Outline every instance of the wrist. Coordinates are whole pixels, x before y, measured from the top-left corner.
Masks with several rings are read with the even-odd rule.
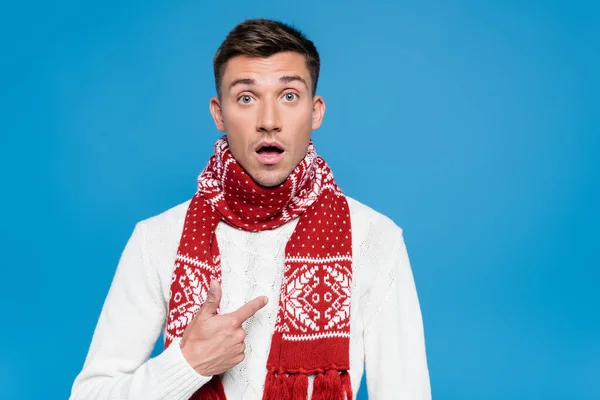
[[[179,343],[181,353],[185,360],[199,375],[207,377],[213,375],[206,371],[206,367],[204,364],[203,360],[198,359],[198,353],[190,344],[187,340],[182,339]]]

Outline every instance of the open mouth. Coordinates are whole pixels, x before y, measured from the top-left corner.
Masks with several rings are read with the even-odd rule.
[[[280,148],[276,146],[261,146],[256,152],[259,154],[279,154],[283,153],[283,149]]]
[[[256,151],[257,158],[260,163],[264,165],[275,165],[279,163],[283,158],[284,149],[280,147],[276,144],[261,144]]]

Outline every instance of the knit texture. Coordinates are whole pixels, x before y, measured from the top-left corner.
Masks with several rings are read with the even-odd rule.
[[[198,374],[186,361],[176,338],[170,347],[163,351],[170,287],[177,252],[190,199],[138,222],[125,242],[117,266],[106,265],[105,270],[97,270],[98,279],[105,280],[112,275],[112,283],[105,287],[105,299],[99,299],[97,290],[87,294],[98,305],[87,310],[98,319],[91,325],[88,317],[80,320],[89,335],[87,356],[81,343],[87,339],[67,334],[65,341],[81,351],[81,367],[74,380],[70,400],[94,400],[99,399],[122,400],[187,400],[212,377]],[[366,379],[369,399],[386,400],[431,400],[422,320],[418,298],[402,230],[392,220],[346,194],[352,222],[353,271],[351,304],[350,367],[355,400],[362,377]],[[216,230],[221,256],[222,288],[221,313],[233,312],[245,303],[259,296],[267,296],[271,301],[244,324],[246,350],[244,360],[220,376],[228,400],[261,400],[263,396],[267,362],[270,350],[271,339],[277,319],[279,298],[284,277],[285,247],[297,225],[298,218],[272,230],[253,232],[237,229],[221,221]],[[307,399],[311,399],[315,376],[310,374]],[[418,274],[428,273],[421,268]],[[123,235],[116,228],[115,235]]]
[[[220,252],[215,233],[218,222],[222,220],[238,229],[257,232],[276,228],[295,218],[300,218],[296,228],[285,247],[284,276],[279,302],[279,309],[267,365],[264,399],[305,399],[308,391],[308,374],[317,374],[313,392],[313,399],[339,399],[352,398],[349,370],[350,307],[352,272],[351,220],[346,199],[334,180],[332,172],[325,161],[317,155],[311,141],[305,157],[284,183],[274,188],[261,188],[246,174],[230,153],[226,137],[222,136],[215,145],[215,151],[198,180],[198,191],[188,208],[171,283],[166,342],[167,349],[174,338],[180,337],[205,300],[211,280],[221,281]],[[194,399],[226,399],[220,378],[216,376],[194,395]]]

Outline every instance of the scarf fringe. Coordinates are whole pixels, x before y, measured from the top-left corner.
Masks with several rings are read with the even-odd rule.
[[[268,372],[266,380],[263,395],[263,400],[305,400],[308,395],[308,375],[300,373],[286,375],[273,372]],[[352,400],[353,398],[350,375],[347,371],[340,371],[332,369],[324,373],[320,373],[316,374],[313,387],[312,400]]]
[[[340,376],[343,392],[346,396],[346,400],[352,400],[353,398],[353,392],[351,383],[351,379],[350,375],[348,371],[343,371]]]
[[[337,370],[328,370],[325,374],[319,373],[315,376],[312,400],[345,400],[343,396],[342,386],[340,374]]]
[[[291,400],[306,400],[308,393],[308,379],[307,375],[303,374],[296,374],[285,377],[284,379],[288,388],[289,398]]]
[[[263,400],[306,400],[308,393],[308,377],[304,374],[294,374],[286,375],[282,374],[268,373],[265,383],[263,398]]]

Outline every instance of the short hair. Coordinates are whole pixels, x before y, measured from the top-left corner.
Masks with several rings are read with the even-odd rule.
[[[213,62],[215,82],[217,93],[221,97],[221,82],[227,62],[232,58],[239,55],[254,57],[266,58],[281,52],[291,51],[303,55],[310,73],[312,84],[312,95],[316,93],[320,67],[320,57],[315,45],[299,30],[287,24],[278,21],[266,19],[250,19],[242,22],[231,30],[216,52]]]

